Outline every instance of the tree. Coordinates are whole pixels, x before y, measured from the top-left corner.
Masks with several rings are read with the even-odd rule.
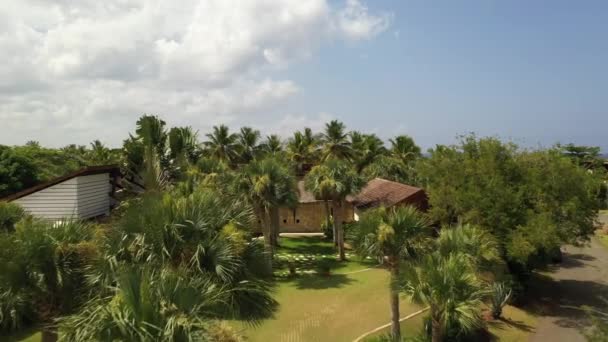
[[[272,134],[274,135],[271,135],[267,136],[266,140],[262,143],[260,147],[263,152],[268,156],[276,156],[282,152],[283,152],[283,143],[278,135]]]
[[[353,156],[353,151],[351,143],[348,138],[348,133],[344,131],[347,129],[344,124],[336,120],[333,120],[326,124],[324,132],[321,134],[322,152],[322,160],[325,161],[329,159],[345,159],[350,160]]]
[[[386,152],[383,141],[375,135],[362,134],[356,131],[350,133],[351,144],[353,151],[353,162],[358,173],[362,173],[365,168],[376,161],[381,156]]]
[[[601,180],[598,174],[588,172],[557,150],[520,151],[516,145],[504,143],[494,138],[478,138],[474,136],[465,136],[457,146],[440,146],[430,151],[430,157],[421,162],[418,169],[423,184],[429,195],[430,209],[429,214],[433,220],[449,225],[459,222],[473,224],[492,234],[498,241],[502,257],[519,281],[525,282],[532,269],[550,262],[562,244],[571,243],[577,244],[586,241],[592,233],[599,202],[598,198],[601,187]]]
[[[352,167],[349,163],[340,160],[332,159],[321,165],[316,166],[305,176],[305,187],[314,194],[317,199],[326,201],[331,200],[333,209],[334,233],[338,245],[340,261],[346,260],[345,254],[343,225],[345,201],[347,196],[358,193],[363,185],[363,180]]]
[[[312,133],[311,128],[306,128],[303,132],[298,131],[294,133],[294,135],[288,142],[286,148],[288,158],[295,166],[298,174],[304,174],[304,165],[311,165],[317,161],[317,154],[318,140]]]
[[[254,209],[255,214],[262,225],[266,245],[272,256],[274,247],[278,245],[278,238],[280,221],[279,212],[280,207],[288,207],[297,204],[297,192],[295,178],[289,169],[277,160],[270,157],[259,161],[255,161],[249,164],[243,171],[237,182],[237,192],[248,198]]]
[[[0,145],[0,198],[19,191],[34,185],[39,181],[37,168],[31,159],[23,155],[18,154],[9,147]]]
[[[219,126],[214,126],[212,133],[205,135],[209,140],[204,143],[207,153],[211,156],[228,163],[233,163],[238,155],[237,145],[238,135],[230,132],[228,127],[224,125]]]
[[[250,127],[242,127],[238,136],[238,147],[240,159],[243,163],[248,163],[255,159],[260,151],[259,141],[261,136],[260,132]]]
[[[20,300],[13,302],[7,313],[0,313],[0,316],[10,317],[11,323],[8,328],[18,328],[37,321],[43,325],[42,341],[55,341],[57,337],[57,327],[54,322],[58,317],[75,312],[83,303],[90,290],[86,277],[86,267],[97,254],[97,245],[93,243],[94,235],[93,227],[89,224],[77,221],[64,221],[53,223],[28,217],[18,223],[13,233],[0,234],[0,297],[9,294]]]
[[[427,251],[430,244],[429,240],[431,236],[432,231],[427,220],[415,207],[402,207],[380,208],[367,211],[361,216],[360,221],[355,224],[353,235],[351,240],[356,252],[363,257],[374,257],[381,261],[391,275],[390,296],[391,318],[391,334],[394,341],[401,341],[398,282],[400,269],[403,261],[410,261],[419,257]]]
[[[390,151],[393,156],[399,159],[406,164],[420,157],[421,155],[421,151],[420,147],[416,145],[413,139],[409,136],[405,135],[401,135],[389,140],[392,145]]]
[[[439,342],[451,339],[456,336],[446,336],[446,333],[451,334],[470,333],[481,327],[483,323],[480,313],[480,308],[487,293],[487,288],[479,275],[480,268],[485,262],[498,259],[498,252],[494,239],[482,230],[471,226],[451,228],[444,228],[432,248],[433,252],[424,254],[416,263],[406,264],[400,280],[401,291],[410,296],[413,301],[430,307],[431,338],[433,342]],[[472,250],[467,248],[475,246]]]
[[[168,133],[169,151],[169,155],[174,161],[177,164],[181,167],[185,167],[196,162],[199,156],[198,145],[198,134],[190,127],[172,127]]]

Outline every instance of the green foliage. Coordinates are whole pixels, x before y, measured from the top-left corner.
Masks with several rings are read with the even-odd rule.
[[[0,232],[10,232],[14,230],[16,223],[22,219],[25,215],[25,213],[21,207],[17,204],[10,202],[0,202]]]
[[[230,133],[228,126],[222,125],[218,126],[214,126],[212,133],[205,135],[209,140],[204,143],[206,155],[230,164],[236,162],[238,151],[238,145],[237,143],[239,138],[238,134]]]
[[[469,223],[476,225],[490,233],[498,240],[501,254],[512,270],[523,276],[531,269],[549,261],[548,255],[562,244],[571,243],[575,244],[584,242],[593,231],[598,204],[598,193],[601,181],[597,175],[588,172],[574,163],[557,150],[521,151],[515,144],[506,144],[494,138],[479,139],[474,136],[465,136],[458,146],[440,146],[430,151],[432,156],[422,162],[419,168],[420,176],[430,196],[430,215],[432,219],[444,224]]]
[[[501,317],[503,308],[509,301],[512,295],[512,289],[506,284],[501,282],[497,282],[492,284],[491,291],[491,312],[494,319],[497,319]]]
[[[351,143],[348,138],[348,134],[346,131],[346,126],[341,121],[333,120],[326,124],[324,132],[321,134],[322,152],[322,159],[325,161],[329,159],[344,159],[349,160],[353,157],[354,153]]]
[[[38,182],[38,169],[35,164],[29,156],[16,152],[15,150],[9,147],[0,145],[0,198],[34,185]]]

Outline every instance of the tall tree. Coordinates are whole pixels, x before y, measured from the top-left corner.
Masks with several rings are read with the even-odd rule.
[[[330,159],[345,159],[349,160],[353,157],[353,153],[352,145],[348,138],[348,134],[344,123],[336,120],[333,120],[326,124],[324,132],[321,134],[322,150],[322,158],[324,161]]]
[[[394,341],[401,341],[399,302],[399,290],[398,285],[400,269],[403,261],[409,261],[419,257],[429,249],[432,230],[426,218],[415,207],[403,207],[381,208],[371,210],[364,213],[355,225],[352,237],[352,243],[357,253],[363,257],[373,257],[379,260],[391,274],[390,290],[391,324],[391,334]]]
[[[185,166],[189,164],[195,163],[199,156],[198,145],[198,134],[190,127],[172,127],[168,133],[169,151],[169,156],[173,159],[175,163],[181,166]]]
[[[321,165],[315,166],[305,177],[305,187],[314,194],[317,199],[322,200],[331,199],[333,211],[333,218],[335,229],[335,233],[339,251],[339,257],[342,261],[346,260],[344,244],[344,233],[343,228],[344,212],[347,196],[358,193],[363,185],[363,180],[348,162],[340,160],[332,159]]]
[[[317,161],[317,153],[318,141],[312,133],[311,128],[305,128],[304,132],[296,131],[294,134],[289,140],[286,147],[288,159],[295,165],[298,174],[304,174],[304,165],[311,165]]]
[[[260,150],[259,142],[261,135],[259,131],[254,129],[250,127],[242,127],[238,136],[238,147],[240,160],[244,163],[248,163],[252,161],[258,154]]]
[[[353,149],[353,162],[358,173],[362,173],[364,169],[374,162],[386,152],[383,141],[374,134],[363,134],[354,130],[350,135],[351,145]]]
[[[204,143],[207,153],[211,156],[228,163],[234,163],[238,153],[237,146],[238,134],[230,133],[229,126],[221,125],[219,126],[214,126],[212,133],[205,135],[209,140]]]
[[[255,214],[262,225],[265,241],[268,249],[272,255],[274,248],[278,243],[278,238],[280,221],[279,212],[280,207],[287,207],[295,205],[297,201],[297,192],[295,178],[289,168],[284,165],[274,158],[266,158],[259,161],[255,161],[251,163],[244,169],[242,174],[237,183],[238,191],[246,196],[250,201],[254,209]]]
[[[261,144],[261,150],[268,156],[276,156],[279,154],[283,152],[283,143],[279,136],[275,134],[274,134],[267,136],[265,141]]]
[[[389,140],[391,144],[391,148],[390,151],[393,156],[399,159],[406,164],[416,159],[421,156],[421,151],[420,147],[416,145],[413,139],[409,136],[405,135],[401,135]]]

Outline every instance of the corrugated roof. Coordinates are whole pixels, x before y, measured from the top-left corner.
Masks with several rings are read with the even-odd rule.
[[[367,208],[381,206],[389,207],[402,202],[424,191],[423,189],[400,183],[379,178],[375,178],[366,184],[359,194],[348,199],[355,207],[362,208]]]
[[[0,201],[5,201],[9,202],[39,191],[73,178],[81,176],[91,175],[103,173],[110,173],[115,174],[120,173],[120,168],[116,165],[104,165],[100,166],[95,166],[84,168],[66,175],[62,176],[26,189],[0,199]]]

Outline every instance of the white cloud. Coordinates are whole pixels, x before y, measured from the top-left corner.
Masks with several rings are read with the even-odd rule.
[[[0,13],[0,88],[0,119],[3,123],[0,133],[0,143],[21,143],[33,138],[47,144],[85,143],[97,137],[117,145],[141,113],[157,113],[163,115],[170,123],[188,125],[203,129],[219,122],[234,122],[277,105],[297,92],[299,88],[292,80],[271,78],[273,69],[284,68],[313,54],[323,45],[336,40],[354,40],[371,39],[388,28],[392,15],[385,13],[373,13],[358,0],[348,0],[340,5],[326,0],[159,0],[59,0],[51,2],[43,0],[4,0]],[[290,121],[305,124],[310,120],[304,116],[293,116]]]

